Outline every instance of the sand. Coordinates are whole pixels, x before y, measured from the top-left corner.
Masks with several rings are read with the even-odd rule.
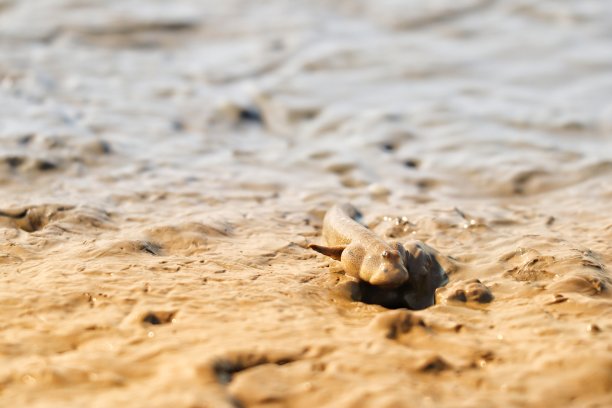
[[[362,1],[158,1],[0,0],[0,407],[604,407],[612,405],[612,101],[612,9],[608,1]],[[439,251],[450,282],[437,293],[437,304],[419,312],[353,301],[354,284],[333,261],[306,248],[320,241],[322,215],[339,202],[351,202],[364,213],[367,225],[389,240],[421,240]]]

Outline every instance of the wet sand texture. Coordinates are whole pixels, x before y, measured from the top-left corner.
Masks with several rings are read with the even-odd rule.
[[[5,407],[460,407],[612,407],[612,217],[612,51],[612,9],[609,1],[456,1],[288,1],[0,0],[0,406]],[[450,282],[435,293],[436,305],[422,310],[390,309],[356,300],[355,284],[332,262],[306,247],[320,240],[322,216],[334,203],[351,202],[365,214],[364,222],[387,241],[422,242],[437,250]]]

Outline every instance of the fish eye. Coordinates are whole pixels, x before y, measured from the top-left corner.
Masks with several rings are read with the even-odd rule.
[[[390,254],[387,250],[384,250],[382,253],[382,257],[387,258],[391,255]]]

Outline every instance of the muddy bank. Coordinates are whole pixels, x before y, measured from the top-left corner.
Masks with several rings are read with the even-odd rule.
[[[0,0],[0,331],[0,406],[288,406],[292,407],[501,406],[609,406],[612,387],[611,217],[612,180],[610,10],[607,2],[441,1],[426,3],[322,1],[222,2],[102,1],[48,0],[35,3]],[[323,213],[337,202],[353,202],[365,215],[364,222],[389,241],[423,241],[442,254],[450,282],[437,294],[437,305],[420,311],[394,310],[358,301],[354,284],[333,264],[306,247],[320,240]]]

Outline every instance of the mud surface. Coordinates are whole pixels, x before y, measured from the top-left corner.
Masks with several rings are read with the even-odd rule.
[[[603,407],[612,404],[612,219],[610,215],[612,196],[612,9],[608,1],[280,1],[156,1],[0,0],[0,375],[0,406],[303,407],[497,407],[554,406]],[[321,216],[331,205],[348,200],[365,213],[367,224],[392,241],[420,240],[441,252],[450,283],[437,294],[437,305],[421,311],[393,310],[353,300],[354,284],[323,257],[305,248],[320,239]]]

